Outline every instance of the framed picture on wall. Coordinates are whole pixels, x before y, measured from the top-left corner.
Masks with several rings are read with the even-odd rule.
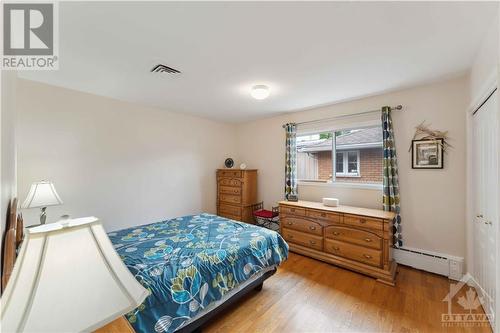
[[[443,139],[433,139],[431,140],[412,140],[412,169],[443,169]]]

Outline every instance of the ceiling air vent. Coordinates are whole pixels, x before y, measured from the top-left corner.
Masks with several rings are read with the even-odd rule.
[[[160,73],[169,73],[174,74],[181,73],[181,72],[175,69],[162,64],[158,64],[151,69],[151,72]]]

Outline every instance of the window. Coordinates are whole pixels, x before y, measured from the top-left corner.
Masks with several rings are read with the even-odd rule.
[[[373,183],[378,184],[382,182],[383,155],[382,150],[382,131],[381,126],[372,126],[374,127],[357,128],[335,131],[322,132],[300,136],[297,136],[297,172],[298,180],[303,182],[330,183],[336,182],[357,183]]]
[[[297,175],[299,180],[321,182],[325,182],[332,181],[332,175],[333,171],[332,166],[332,159],[333,143],[332,139],[333,135],[331,132],[325,132],[311,135],[297,137]]]
[[[336,176],[349,177],[353,177],[360,176],[360,152],[358,149],[353,151],[341,151],[336,153]]]

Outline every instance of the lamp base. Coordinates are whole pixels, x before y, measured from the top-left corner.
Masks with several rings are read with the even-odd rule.
[[[42,224],[42,225],[46,223],[46,208],[48,207],[43,207],[41,208],[40,219],[40,224]]]

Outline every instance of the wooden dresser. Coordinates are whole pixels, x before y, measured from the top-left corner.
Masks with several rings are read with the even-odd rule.
[[[345,206],[331,207],[326,207],[322,203],[305,201],[292,202],[282,201],[280,205],[280,230],[283,237],[288,243],[291,251],[359,272],[377,278],[378,281],[394,286],[397,263],[392,258],[392,236],[391,232],[394,213],[385,211]]]
[[[238,169],[219,169],[217,172],[217,215],[239,221],[250,223],[254,223],[252,213],[252,206],[257,203],[257,169],[242,170]]]

